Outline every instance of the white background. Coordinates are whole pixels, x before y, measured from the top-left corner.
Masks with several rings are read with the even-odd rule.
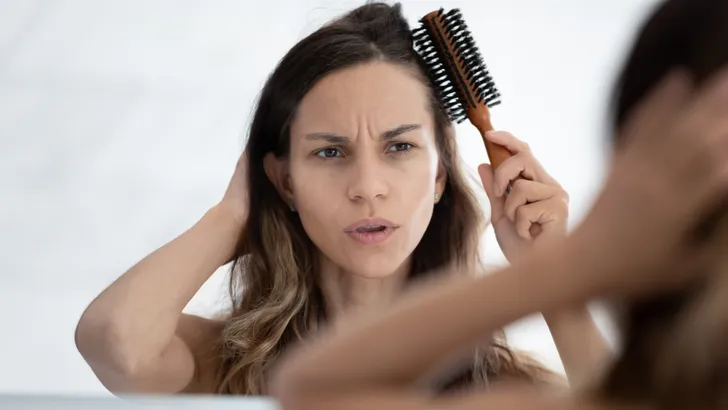
[[[252,104],[265,78],[289,47],[329,18],[361,3],[344,1],[282,0],[259,2],[236,0],[0,0],[0,305],[0,393],[107,394],[75,350],[73,334],[76,321],[91,299],[135,262],[188,228],[222,195],[241,148]],[[411,21],[436,8],[461,7],[505,100],[493,113],[496,128],[508,130],[529,143],[546,167],[571,192],[573,224],[583,216],[603,178],[606,105],[614,74],[638,24],[655,0],[483,0],[477,1],[404,1],[404,8]],[[533,317],[508,328],[513,344],[533,351],[553,367],[561,369],[555,349],[540,317]],[[226,271],[218,271],[188,307],[192,313],[211,314],[219,300]],[[466,122],[459,127],[459,142],[468,165],[473,168],[486,158],[477,132]],[[503,262],[491,233],[484,244],[488,262]],[[608,337],[614,336],[601,315],[597,315]]]

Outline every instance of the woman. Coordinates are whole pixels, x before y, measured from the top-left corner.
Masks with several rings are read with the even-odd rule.
[[[723,0],[670,0],[662,4],[643,29],[623,71],[616,93],[616,149],[609,177],[590,214],[567,239],[539,248],[509,268],[487,277],[459,277],[419,289],[379,314],[372,313],[314,344],[294,349],[274,378],[273,390],[285,409],[391,409],[612,410],[714,410],[728,408],[728,347],[725,342],[728,326],[728,199],[728,3]],[[553,395],[517,384],[464,396],[434,398],[414,387],[420,379],[440,369],[452,356],[476,343],[478,337],[532,312],[555,310],[584,303],[594,297],[620,298],[624,314],[624,348],[614,363],[602,370],[598,385],[576,395]],[[509,296],[517,291],[523,297],[515,304]]]
[[[412,50],[409,27],[398,6],[367,4],[328,24],[295,45],[281,61],[264,86],[250,130],[247,146],[223,198],[191,229],[139,262],[93,301],[79,320],[76,337],[78,349],[105,386],[113,392],[267,394],[268,371],[284,349],[306,338],[322,326],[338,328],[343,313],[388,304],[406,285],[448,265],[470,270],[477,263],[478,242],[483,230],[483,215],[459,168],[455,139]],[[567,221],[565,194],[518,139],[506,133],[493,133],[489,138],[512,149],[517,154],[485,180],[494,206],[493,222],[505,255],[513,261],[529,251],[530,246],[563,236]],[[547,382],[554,374],[523,355],[513,353],[501,340],[488,336],[489,343],[470,356],[468,368],[436,381],[436,389],[449,390],[494,379],[517,378]],[[571,307],[545,315],[569,375],[577,378],[585,364],[607,352],[585,307]],[[190,299],[217,268],[234,260],[230,285],[233,311],[226,320],[216,321],[180,314]],[[518,212],[518,219],[507,217],[527,199],[534,203],[525,208],[541,216],[542,234],[537,238],[521,237],[516,229],[531,212]],[[502,188],[523,169],[534,180],[518,184],[505,202]],[[584,348],[583,340],[594,341]]]

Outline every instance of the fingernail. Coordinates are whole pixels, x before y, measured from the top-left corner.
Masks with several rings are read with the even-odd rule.
[[[718,73],[713,75],[709,83],[718,93],[724,95],[728,95],[728,67],[721,69]]]

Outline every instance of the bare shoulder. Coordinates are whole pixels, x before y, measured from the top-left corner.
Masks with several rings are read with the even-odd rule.
[[[225,324],[223,320],[211,319],[189,314],[182,314],[177,327],[176,336],[183,341],[190,351],[195,360],[195,374],[188,386],[182,391],[186,393],[214,393],[216,389],[216,376],[219,370],[221,363],[218,341]]]

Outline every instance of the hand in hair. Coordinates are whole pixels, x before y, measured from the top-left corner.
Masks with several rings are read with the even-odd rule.
[[[75,337],[78,349],[103,385],[115,393],[167,393],[188,392],[211,393],[215,391],[215,377],[219,365],[217,349],[211,349],[223,330],[224,322],[183,314],[182,311],[202,285],[215,271],[234,257],[248,216],[247,157],[243,154],[236,165],[236,169],[223,199],[211,209],[192,227],[170,242],[148,255],[117,279],[94,300],[84,312],[77,326]]]
[[[590,224],[584,223],[574,235],[581,240],[584,255],[604,264],[609,276],[592,278],[596,287],[604,292],[608,287],[617,292],[637,292],[672,286],[686,279],[704,259],[706,249],[693,245],[691,235],[699,222],[728,192],[728,82],[728,70],[724,70],[700,89],[694,89],[686,73],[674,72],[662,80],[632,113],[622,131],[624,144],[617,147],[608,180],[589,217]],[[598,238],[611,247],[611,252],[602,252],[588,238]],[[663,272],[671,272],[671,276],[665,276]]]
[[[491,204],[491,220],[499,246],[508,260],[512,261],[530,247],[535,242],[542,242],[549,238],[562,238],[566,233],[568,214],[568,195],[556,180],[550,176],[535,157],[527,144],[507,132],[491,131],[486,134],[486,138],[494,143],[505,147],[514,155],[503,162],[497,169],[493,170],[489,164],[482,164],[478,169],[483,185]],[[541,229],[535,238],[530,230],[534,224],[539,224]],[[506,189],[511,184],[512,189],[506,196]],[[519,175],[524,178],[516,179]]]
[[[224,195],[218,206],[222,207],[228,210],[235,221],[240,224],[241,230],[247,221],[249,209],[248,169],[247,151],[244,151],[239,158],[235,170]]]

